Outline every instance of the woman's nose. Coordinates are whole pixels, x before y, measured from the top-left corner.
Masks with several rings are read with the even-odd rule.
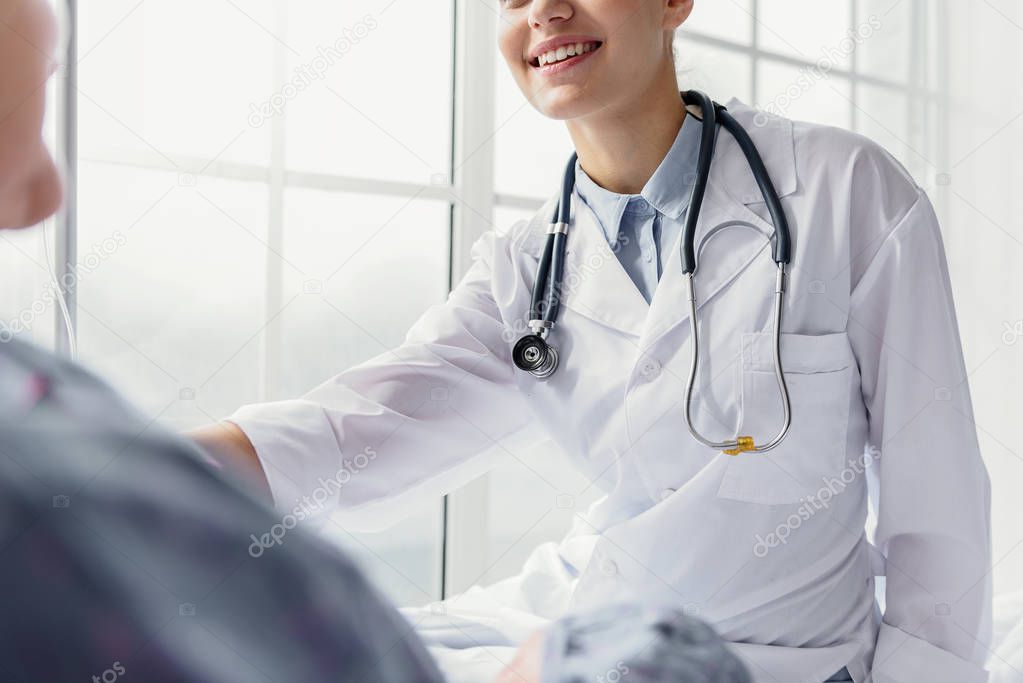
[[[566,0],[533,0],[529,13],[529,22],[532,27],[537,28],[541,28],[546,25],[558,21],[563,21],[569,19],[574,12],[571,1]]]

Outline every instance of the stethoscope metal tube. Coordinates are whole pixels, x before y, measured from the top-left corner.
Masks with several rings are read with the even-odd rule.
[[[791,406],[782,367],[780,343],[781,317],[784,301],[786,265],[790,262],[791,246],[789,228],[780,200],[758,151],[747,133],[725,108],[714,102],[705,94],[693,90],[680,93],[685,104],[699,106],[702,113],[702,129],[696,181],[693,186],[680,247],[680,259],[688,300],[692,341],[692,357],[685,392],[684,420],[691,433],[700,443],[732,455],[744,452],[765,452],[777,446],[786,435],[791,423]],[[694,280],[698,263],[695,244],[696,229],[709,177],[719,123],[732,134],[746,158],[770,213],[774,228],[772,256],[778,268],[776,280],[774,310],[774,367],[784,412],[781,430],[769,442],[758,446],[751,436],[738,436],[731,440],[716,442],[701,435],[692,421],[692,393],[698,369],[699,347],[697,304]],[[547,340],[560,308],[563,270],[577,155],[573,152],[565,171],[560,198],[548,229],[547,241],[539,262],[533,290],[528,325],[532,331],[517,341],[512,352],[513,362],[522,370],[544,380],[553,375],[558,365],[558,352]]]
[[[680,259],[690,310],[690,325],[692,341],[690,371],[686,380],[684,418],[690,433],[701,443],[730,455],[737,455],[744,452],[765,452],[777,446],[787,433],[791,423],[791,407],[780,354],[781,315],[784,302],[785,268],[790,259],[791,249],[788,223],[776,191],[757,149],[747,133],[728,111],[697,90],[683,93],[685,103],[700,106],[703,125],[698,161],[697,181],[693,186],[683,237]],[[699,350],[699,339],[696,298],[694,280],[698,263],[695,246],[696,229],[712,161],[718,123],[732,135],[746,158],[770,213],[774,227],[774,235],[772,257],[778,267],[776,281],[774,311],[774,369],[783,405],[783,419],[781,428],[775,437],[765,444],[757,445],[752,436],[738,436],[730,440],[717,442],[704,437],[695,426],[692,419],[692,394],[698,368]]]
[[[716,442],[704,437],[695,426],[692,419],[692,394],[698,369],[699,349],[699,334],[696,313],[697,308],[693,274],[685,275],[685,284],[690,313],[689,317],[692,343],[690,370],[686,382],[684,416],[687,427],[694,438],[701,443],[729,455],[738,455],[744,452],[765,452],[774,448],[783,440],[791,424],[791,412],[790,401],[781,361],[780,339],[781,319],[784,301],[785,279],[785,264],[778,264],[777,269],[773,315],[774,332],[773,337],[773,352],[774,370],[783,406],[782,426],[776,436],[767,443],[757,446],[752,436],[739,436],[731,440]]]

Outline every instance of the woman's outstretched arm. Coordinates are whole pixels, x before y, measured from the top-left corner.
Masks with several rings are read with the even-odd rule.
[[[526,398],[517,385],[510,350],[515,338],[504,319],[510,312],[528,308],[528,290],[512,260],[511,235],[489,231],[473,244],[471,267],[444,303],[432,306],[412,325],[402,344],[342,372],[298,399],[242,407],[219,425],[193,434],[226,468],[264,485],[279,511],[304,516],[340,508],[352,529],[371,530],[383,528],[400,518],[411,502],[437,497],[484,473],[504,449],[512,448],[522,439],[535,442],[548,438],[533,421]]]
[[[191,431],[187,434],[224,470],[234,475],[246,483],[264,499],[268,502],[272,502],[272,495],[267,478],[253,445],[243,431],[236,425],[230,422],[225,421]]]

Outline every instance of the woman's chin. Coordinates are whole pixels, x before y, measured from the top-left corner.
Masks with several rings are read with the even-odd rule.
[[[551,85],[538,87],[536,96],[530,100],[535,108],[544,116],[549,119],[561,121],[581,118],[600,107],[600,101],[593,96],[592,92],[582,86],[571,84]]]

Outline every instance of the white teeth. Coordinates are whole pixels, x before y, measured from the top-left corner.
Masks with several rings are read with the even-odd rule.
[[[562,61],[570,57],[581,55],[596,49],[596,44],[591,42],[583,43],[578,43],[566,45],[539,55],[538,60],[538,65],[542,67],[546,65]]]

